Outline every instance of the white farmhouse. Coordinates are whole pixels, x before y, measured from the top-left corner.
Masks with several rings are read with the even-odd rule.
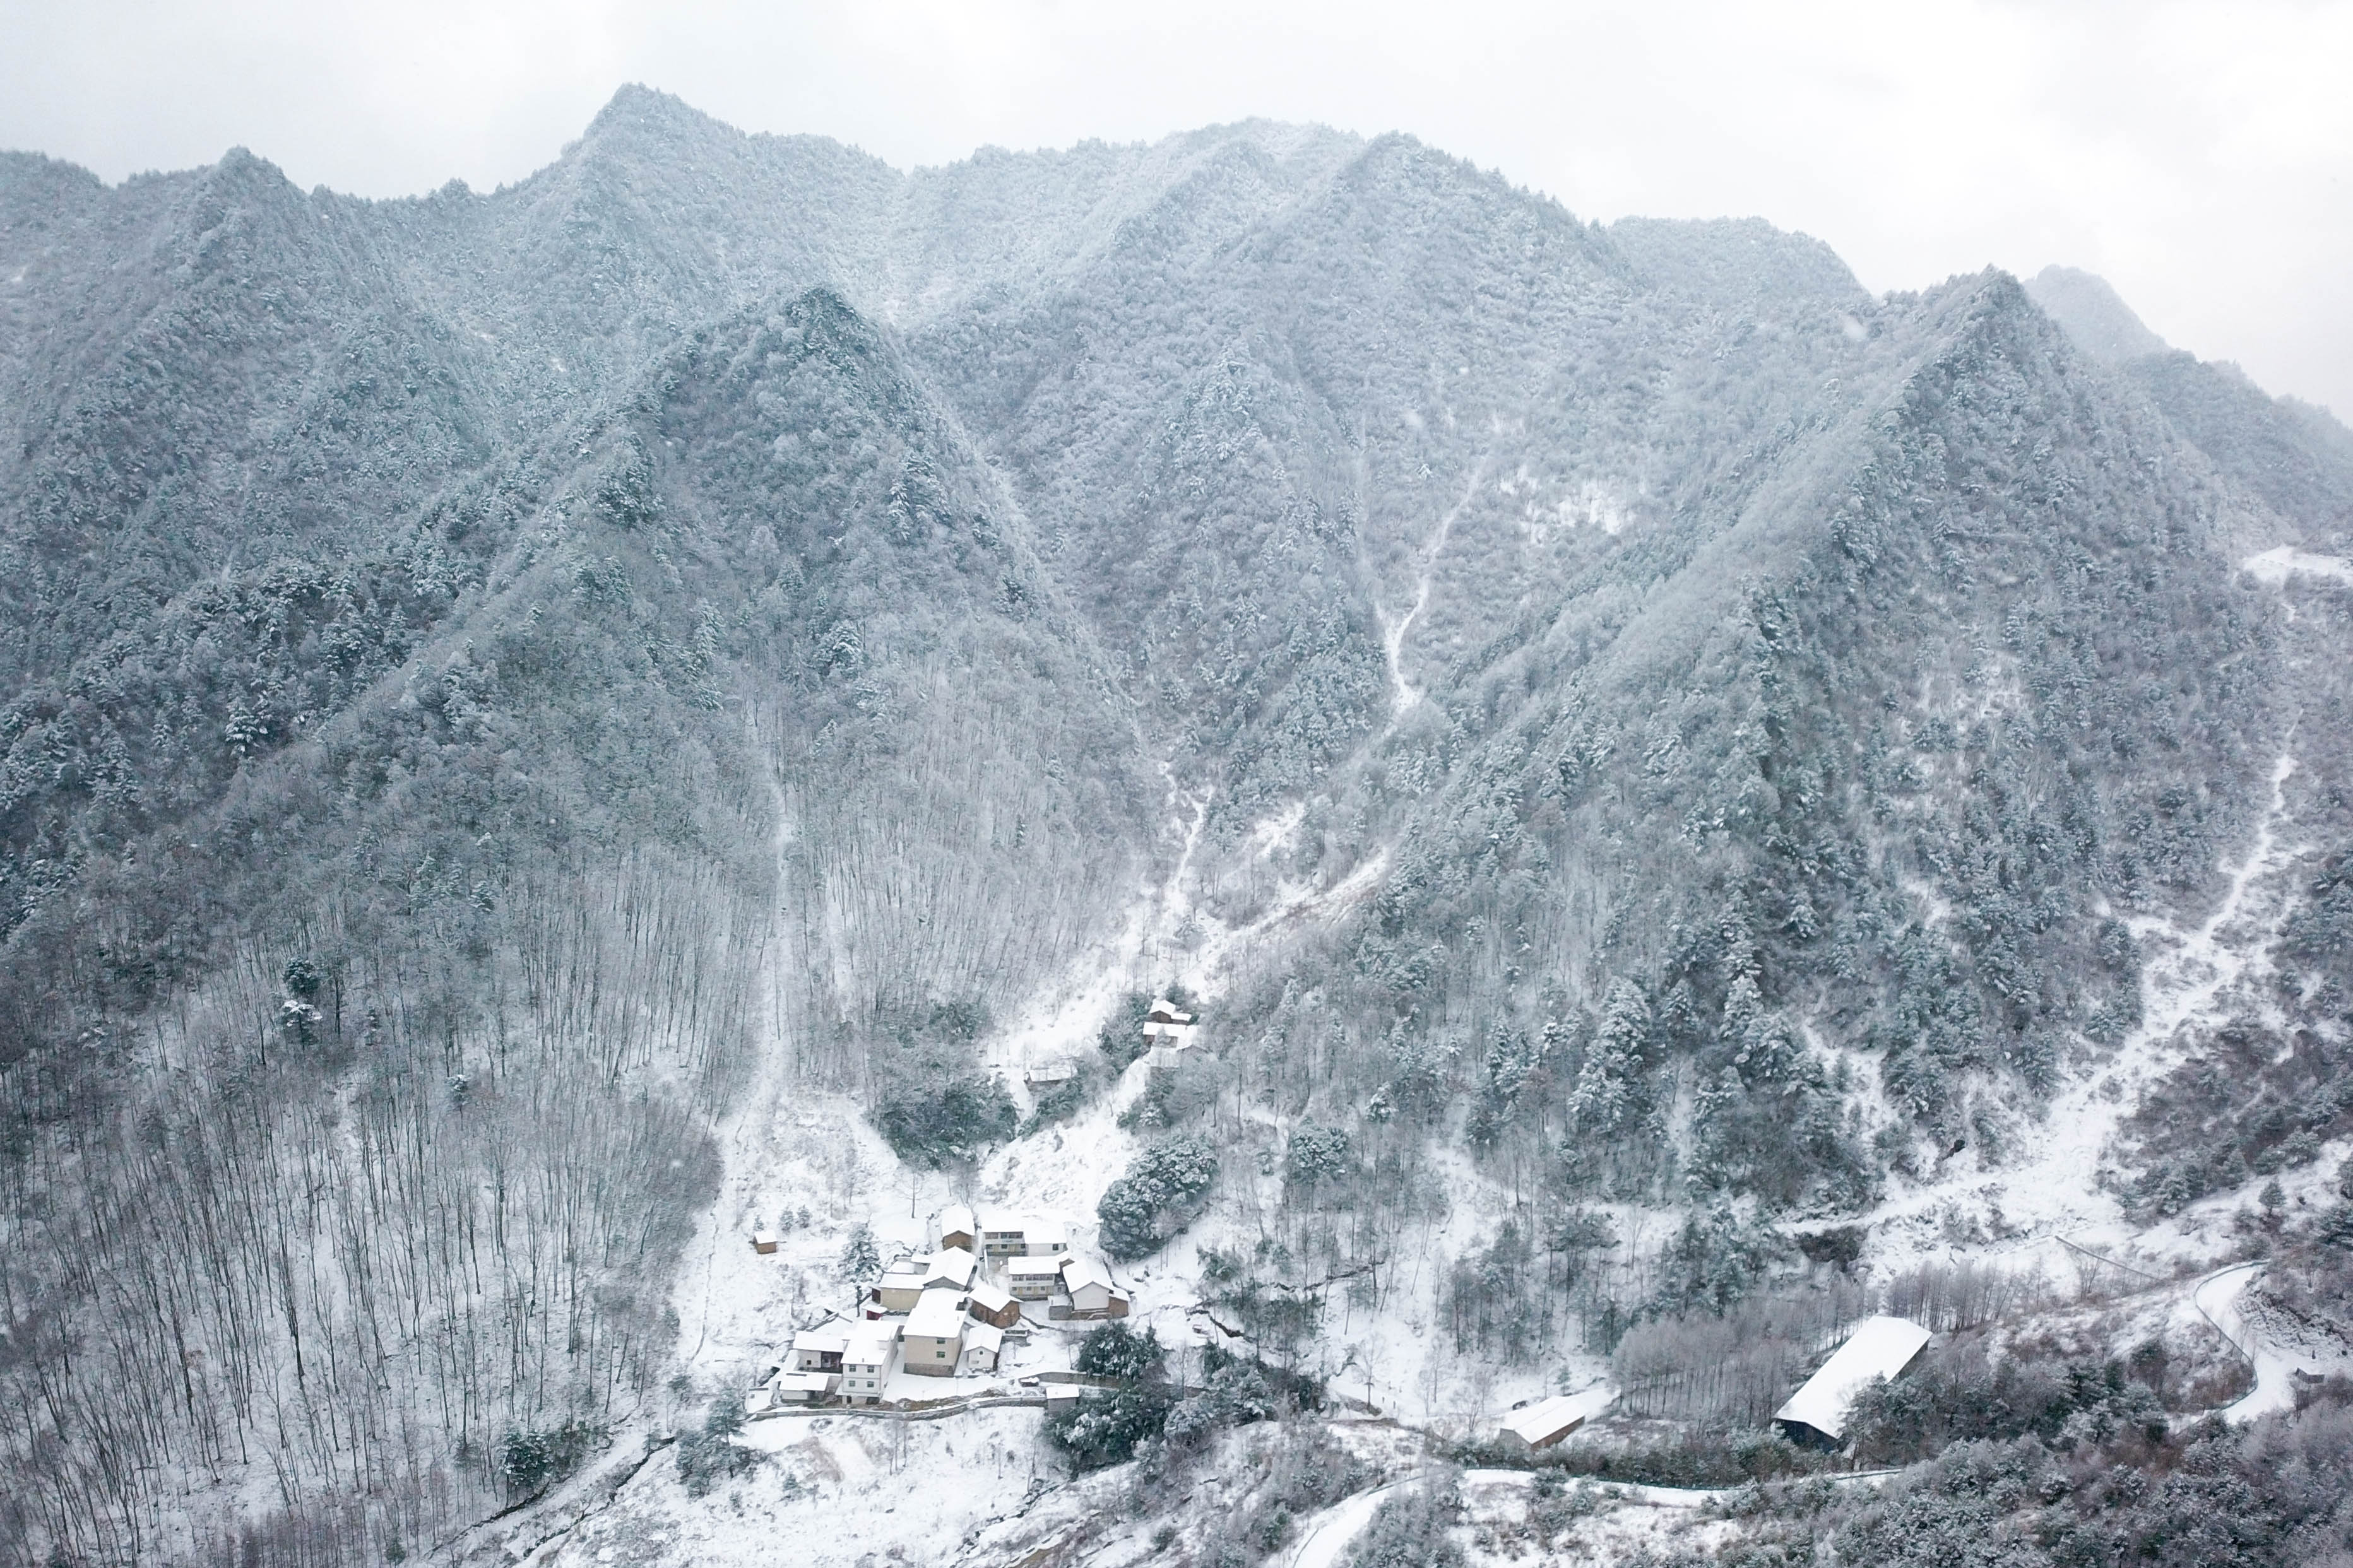
[[[910,1314],[902,1333],[903,1369],[913,1374],[946,1377],[955,1375],[962,1357],[966,1329],[972,1326],[965,1314],[964,1299],[948,1290],[927,1291]]]
[[[1905,1320],[1883,1315],[1864,1319],[1829,1361],[1778,1410],[1773,1420],[1786,1436],[1801,1445],[1835,1449],[1844,1445],[1847,1423],[1855,1399],[1872,1384],[1901,1375],[1915,1361],[1932,1337],[1929,1330]]]
[[[851,1338],[843,1355],[840,1392],[851,1404],[880,1404],[898,1359],[899,1348],[895,1332],[890,1327],[878,1324],[860,1325]]]
[[[1025,1257],[1008,1258],[1003,1266],[1006,1290],[1016,1300],[1025,1301],[1049,1300],[1060,1287],[1063,1259],[1060,1257]]]
[[[997,1369],[1005,1336],[1002,1329],[988,1323],[976,1321],[967,1326],[964,1336],[963,1370],[973,1373],[992,1373]]]
[[[983,1226],[984,1252],[993,1261],[1022,1257],[1054,1257],[1067,1248],[1070,1227],[1065,1221],[1032,1215],[997,1215],[987,1220]]]
[[[1121,1318],[1128,1314],[1129,1298],[1115,1286],[1107,1267],[1100,1260],[1086,1255],[1065,1256],[1060,1276],[1061,1286],[1070,1298],[1069,1316],[1075,1319]]]
[[[853,1325],[834,1319],[814,1328],[800,1331],[795,1334],[790,1352],[790,1370],[804,1373],[840,1373]]]

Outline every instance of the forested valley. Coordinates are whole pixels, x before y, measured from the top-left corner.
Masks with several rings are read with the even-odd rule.
[[[2353,437],[2329,416],[2119,327],[2102,289],[1990,272],[1875,297],[1822,245],[1756,221],[1594,223],[1412,141],[1258,123],[902,173],[823,139],[749,136],[632,87],[546,170],[512,187],[376,203],[298,189],[253,154],[114,185],[34,153],[0,153],[0,1563],[406,1561],[532,1495],[613,1435],[684,1419],[676,1276],[723,1182],[719,1126],[769,1077],[934,1172],[1069,1120],[1141,1054],[1125,1012],[1053,1102],[1002,1081],[1001,1026],[1079,974],[1200,991],[1211,1045],[1150,1067],[1119,1121],[1138,1152],[1088,1213],[1115,1260],[1148,1258],[1210,1213],[1258,1246],[1201,1251],[1204,1289],[1283,1376],[1347,1382],[1334,1324],[1423,1290],[1447,1342],[1510,1366],[1568,1345],[1605,1356],[1662,1412],[1756,1413],[1825,1326],[1853,1316],[1847,1269],[1890,1191],[2032,1152],[2060,1089],[2161,1037],[2166,1071],[2134,1090],[2096,1178],[2132,1215],[2159,1217],[2257,1174],[2308,1170],[2353,1129]],[[2244,938],[2264,955],[2205,1013],[2150,1016],[2155,956]],[[1407,1279],[1466,1181],[1509,1201]],[[2297,1264],[2326,1297],[2341,1236]],[[1766,1289],[1798,1276],[1830,1282],[1802,1308]]]

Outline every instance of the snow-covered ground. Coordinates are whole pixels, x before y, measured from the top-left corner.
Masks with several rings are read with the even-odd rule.
[[[2283,752],[2271,768],[2268,806],[2239,858],[2224,865],[2224,892],[2210,915],[2188,929],[2158,917],[2137,917],[2128,922],[2143,950],[2142,1023],[2105,1061],[2064,1084],[2040,1121],[2022,1131],[2021,1154],[1989,1163],[1968,1149],[1923,1182],[1893,1181],[1887,1202],[1864,1218],[1873,1237],[1867,1261],[1885,1270],[1955,1255],[1957,1246],[2025,1267],[2065,1264],[2053,1238],[2063,1237],[2106,1256],[2137,1256],[2147,1263],[2204,1258],[2195,1224],[2140,1228],[2128,1221],[2116,1194],[2100,1187],[2097,1175],[2121,1123],[2150,1087],[2180,1062],[2192,1043],[2189,1026],[2220,1023],[2236,1005],[2251,1004],[2271,965],[2270,948],[2287,910],[2298,864],[2311,850],[2285,835],[2288,782],[2295,773],[2296,760]]]
[[[1980,1258],[2066,1279],[2094,1256],[2150,1276],[2129,1331],[2200,1310],[2254,1356],[2257,1382],[2234,1420],[2292,1399],[2295,1353],[2267,1347],[2238,1309],[2249,1270],[2194,1277],[2244,1248],[2236,1226],[2254,1187],[2214,1194],[2159,1226],[2135,1226],[2096,1177],[2124,1117],[2190,1047],[2194,1028],[2260,1002],[2270,947],[2306,849],[2287,828],[2294,757],[2278,756],[2263,817],[2225,866],[2221,897],[2196,923],[2134,920],[2144,954],[2143,1023],[2125,1042],[2077,1069],[2046,1110],[1995,1157],[1970,1147],[1915,1181],[1898,1180],[1871,1215],[1865,1266],[1885,1274],[1929,1258]],[[1062,1479],[1031,1407],[994,1407],[922,1421],[836,1411],[754,1422],[744,1439],[770,1458],[754,1474],[702,1500],[686,1499],[669,1454],[657,1455],[613,1502],[543,1551],[546,1563],[727,1562],[782,1554],[796,1562],[881,1564],[1020,1561],[1039,1552],[1111,1568],[1156,1553],[1115,1500],[1116,1479]],[[963,1179],[905,1167],[846,1099],[792,1092],[771,1069],[720,1132],[727,1158],[723,1191],[690,1250],[677,1293],[681,1352],[701,1400],[730,1394],[800,1325],[850,1304],[837,1262],[850,1229],[869,1225],[886,1257],[936,1245],[936,1213],[950,1202],[1058,1215],[1090,1247],[1095,1202],[1140,1148],[1116,1121],[1144,1089],[1151,1063],[1140,1060],[1080,1116],[999,1148]],[[1460,1150],[1438,1150],[1430,1164],[1446,1201],[1393,1244],[1377,1310],[1335,1282],[1313,1363],[1339,1393],[1390,1414],[1394,1437],[1472,1435],[1518,1401],[1593,1384],[1609,1371],[1599,1357],[1557,1354],[1537,1368],[1503,1369],[1454,1353],[1437,1305],[1450,1260],[1487,1241],[1516,1195]],[[1017,1087],[1022,1068],[1092,1054],[1097,1032],[1144,974],[1174,975],[1208,1001],[1213,1050],[1216,1001],[1239,958],[1336,919],[1377,889],[1388,858],[1377,851],[1328,889],[1273,879],[1235,924],[1198,905],[1188,879],[1209,803],[1170,779],[1169,875],[1139,890],[1120,929],[982,1043]],[[1248,1253],[1286,1201],[1280,1177],[1231,1159],[1216,1209],[1162,1255],[1118,1274],[1136,1317],[1181,1353],[1228,1332],[1201,1311],[1203,1250]],[[1579,1549],[1608,1560],[1678,1531],[1720,1528],[1693,1518],[1703,1493],[1618,1488],[1577,1527]],[[1381,1484],[1299,1523],[1284,1568],[1335,1568],[1395,1483],[1421,1463],[1392,1457]],[[1015,1394],[1021,1376],[1065,1366],[1082,1325],[1042,1325],[994,1379],[896,1379],[892,1398]],[[1473,1525],[1525,1516],[1525,1475],[1476,1472],[1463,1479]],[[1629,1253],[1657,1245],[1671,1216],[1614,1208]],[[1248,843],[1270,868],[1301,814],[1283,807]],[[2280,1177],[2292,1205],[2320,1202],[2323,1163]],[[1243,1110],[1243,1131],[1275,1148],[1286,1129],[1265,1112]],[[2277,580],[2333,563],[2278,551]],[[780,1250],[764,1257],[749,1245],[755,1226],[779,1227]],[[2246,567],[2272,581],[2269,555]]]
[[[2242,1425],[2267,1414],[2294,1409],[2298,1375],[2314,1378],[2353,1371],[2353,1358],[2340,1347],[2316,1347],[2285,1342],[2275,1335],[2259,1315],[2246,1310],[2246,1292],[2263,1271],[2262,1262],[2252,1262],[2219,1271],[2199,1283],[2194,1299],[2200,1312],[2247,1357],[2254,1373],[2255,1385],[2245,1396],[2221,1412],[2226,1421]]]
[[[2248,557],[2241,563],[2241,569],[2268,585],[2282,586],[2294,575],[2300,574],[2353,583],[2353,563],[2339,558],[2306,552],[2292,546],[2282,546]]]
[[[763,1458],[751,1474],[691,1498],[670,1453],[657,1454],[608,1506],[526,1559],[535,1568],[653,1568],[659,1565],[789,1563],[803,1568],[847,1568],[881,1563],[945,1564],[987,1525],[1018,1514],[1048,1479],[1046,1450],[1036,1436],[1041,1413],[1026,1407],[978,1410],[928,1422],[842,1413],[754,1424],[742,1440]]]

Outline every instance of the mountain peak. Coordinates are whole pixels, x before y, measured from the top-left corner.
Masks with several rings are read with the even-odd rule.
[[[591,121],[581,140],[582,146],[597,147],[617,143],[661,142],[719,132],[740,137],[740,133],[673,95],[637,83],[622,85]]]
[[[2059,323],[2078,349],[2101,362],[2113,364],[2166,352],[2169,345],[2144,324],[2107,281],[2094,273],[2052,264],[2023,284],[2027,292],[2044,311]]]

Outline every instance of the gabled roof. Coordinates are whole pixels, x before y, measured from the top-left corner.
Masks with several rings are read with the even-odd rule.
[[[959,1204],[950,1205],[941,1213],[940,1228],[943,1237],[955,1234],[978,1235],[979,1229],[975,1211],[968,1205]]]
[[[965,1344],[967,1350],[976,1347],[984,1348],[993,1353],[1000,1352],[1005,1332],[1003,1329],[990,1324],[975,1322],[967,1324],[964,1331]]]
[[[984,1311],[1000,1312],[1015,1300],[1000,1287],[986,1279],[975,1280],[969,1291],[969,1300],[971,1306]]]
[[[925,1285],[943,1284],[962,1289],[970,1284],[977,1267],[977,1258],[971,1252],[962,1247],[948,1247],[934,1254],[925,1262]]]
[[[1876,1316],[1863,1320],[1830,1360],[1775,1414],[1775,1420],[1800,1423],[1833,1438],[1842,1438],[1854,1399],[1871,1384],[1897,1376],[1911,1363],[1932,1336],[1929,1330],[1900,1318]]]
[[[964,1301],[952,1291],[927,1291],[908,1315],[904,1331],[907,1336],[953,1340],[966,1330]]]
[[[1067,1289],[1074,1293],[1082,1288],[1092,1285],[1112,1289],[1116,1288],[1106,1265],[1091,1256],[1072,1254],[1064,1256],[1060,1271]]]

